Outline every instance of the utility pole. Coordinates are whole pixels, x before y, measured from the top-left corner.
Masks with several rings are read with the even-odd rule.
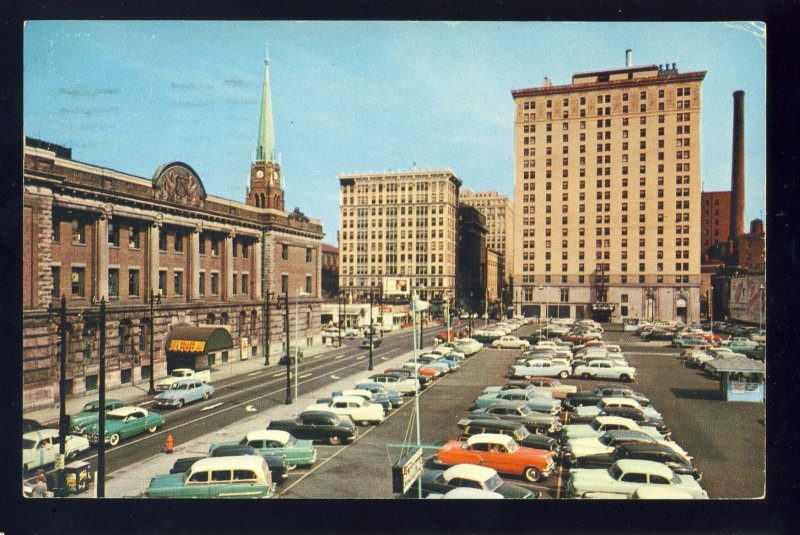
[[[369,296],[370,302],[370,316],[369,339],[369,361],[368,370],[371,371],[373,370],[373,310],[373,290],[370,286]]]
[[[106,304],[105,297],[102,297],[100,302],[99,323],[100,335],[99,358],[99,414],[98,437],[98,458],[97,497],[102,499],[105,495],[105,426],[106,422],[105,399],[105,387],[106,389],[105,376],[106,370],[105,363],[106,341]]]
[[[289,304],[288,287],[286,293],[284,294],[285,314],[285,333],[286,341],[285,345],[286,367],[286,395],[285,404],[288,405],[292,403],[291,378],[290,338],[289,333]]]
[[[61,302],[59,328],[61,340],[59,352],[60,369],[59,390],[59,459],[56,464],[57,470],[57,479],[58,483],[57,487],[62,492],[66,485],[66,475],[62,467],[64,462],[66,437],[69,432],[69,418],[66,414],[66,357],[67,353],[66,348],[66,297],[62,293]]]
[[[154,332],[155,328],[154,323],[154,302],[157,297],[159,304],[161,295],[160,290],[158,296],[156,297],[152,288],[151,287],[149,294],[150,315],[149,336],[149,369],[150,371],[148,395],[155,395],[154,378]]]

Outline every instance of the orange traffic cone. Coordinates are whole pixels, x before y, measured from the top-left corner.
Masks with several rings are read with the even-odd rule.
[[[172,435],[168,435],[166,439],[164,450],[165,453],[169,454],[173,453],[173,445],[174,447],[173,439]]]

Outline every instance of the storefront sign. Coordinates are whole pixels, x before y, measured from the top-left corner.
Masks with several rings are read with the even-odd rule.
[[[249,339],[246,337],[242,337],[241,340],[240,359],[245,360],[249,359],[250,353]]]
[[[404,494],[419,477],[423,469],[422,448],[418,448],[415,452],[410,453],[399,460],[398,463],[392,466],[392,476],[393,492],[401,494]]]
[[[203,352],[205,345],[205,341],[185,340],[172,340],[170,344],[169,350],[179,352]]]

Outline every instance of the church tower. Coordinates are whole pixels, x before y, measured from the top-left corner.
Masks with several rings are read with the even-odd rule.
[[[271,101],[269,75],[269,60],[268,55],[265,60],[265,75],[263,87],[257,149],[255,162],[251,164],[250,185],[247,195],[246,204],[260,208],[271,208],[284,211],[284,197],[281,183],[280,166],[275,160],[275,150]]]

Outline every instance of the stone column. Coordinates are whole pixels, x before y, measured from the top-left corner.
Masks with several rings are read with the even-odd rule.
[[[148,240],[147,246],[149,255],[148,259],[149,275],[149,289],[153,291],[153,294],[157,295],[159,291],[159,283],[158,285],[160,263],[159,252],[159,240],[161,223],[161,219],[155,219],[150,226],[148,230],[147,240]],[[149,291],[147,295],[149,296]]]
[[[199,290],[200,278],[200,237],[202,228],[198,226],[191,233],[190,246],[190,273],[189,296],[190,301],[197,300],[200,294]]]
[[[251,255],[253,267],[252,274],[253,272],[253,285],[254,289],[252,298],[255,300],[261,300],[263,295],[262,290],[262,244],[260,239],[254,243],[252,257]]]
[[[225,237],[224,246],[224,255],[223,260],[225,280],[225,290],[224,299],[230,299],[233,295],[233,273],[234,269],[233,260],[233,245],[235,233],[231,232]]]
[[[108,244],[108,227],[111,216],[105,213],[95,222],[94,228],[96,249],[95,280],[95,296],[98,302],[104,298],[108,301],[108,259],[109,255]]]

